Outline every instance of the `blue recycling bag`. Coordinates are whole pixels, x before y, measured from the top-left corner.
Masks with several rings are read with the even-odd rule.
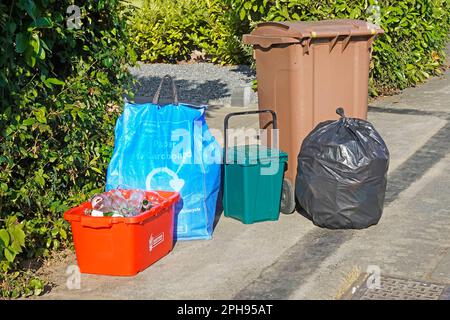
[[[222,151],[220,146],[210,132],[205,120],[205,106],[201,107],[180,103],[175,99],[175,103],[162,106],[157,103],[163,79],[152,103],[138,104],[125,103],[124,111],[116,123],[114,152],[108,167],[106,187],[107,191],[115,188],[176,191],[180,193],[182,200],[182,207],[176,217],[176,227],[175,238],[179,240],[202,239],[211,239],[218,195],[220,186]],[[173,91],[176,98],[175,86]]]

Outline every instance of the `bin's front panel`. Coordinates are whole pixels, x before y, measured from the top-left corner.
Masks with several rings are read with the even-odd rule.
[[[255,165],[245,166],[238,164],[228,164],[225,166],[224,189],[224,213],[226,217],[231,217],[237,219],[246,224],[264,221],[273,221],[278,220],[279,214],[283,174],[283,168],[282,163],[277,163],[279,169],[268,175],[262,174],[262,168],[273,165],[269,163]]]
[[[285,176],[294,184],[297,171],[297,157],[303,140],[319,122],[338,118],[335,112],[337,107],[344,107],[347,116],[367,119],[368,82],[370,54],[367,45],[368,37],[352,37],[349,42],[345,44],[345,37],[340,37],[330,51],[330,43],[332,39],[312,39],[307,53],[300,44],[290,45],[273,45],[270,49],[255,48],[259,105],[261,109],[272,109],[277,112],[279,128],[279,148],[289,153],[289,160]],[[260,118],[260,125],[263,127],[271,120],[263,114]]]
[[[302,140],[311,130],[314,122],[313,105],[313,55],[304,55],[302,45],[294,45],[284,46],[274,46],[269,50],[256,50],[258,89],[258,99],[260,108],[274,109],[277,113],[279,133],[279,148],[288,153],[289,159],[285,176],[293,182],[296,174],[296,159]],[[261,128],[271,120],[267,115],[261,115],[260,120]],[[271,142],[271,136],[267,141]]]
[[[329,41],[320,40],[312,43],[313,66],[314,90],[313,104],[314,110],[314,125],[326,120],[339,119],[335,111],[337,107],[343,107],[347,116],[365,119],[367,118],[368,84],[369,70],[369,54],[366,41],[360,38],[355,38],[350,41],[346,47],[343,39],[336,44],[334,48],[330,51]]]
[[[80,222],[75,222],[71,224],[74,237],[74,242],[77,258],[77,262],[82,273],[112,275],[133,275],[139,271],[134,269],[134,253],[132,249],[133,239],[133,235],[125,224],[117,224],[107,228],[94,228],[82,226]]]

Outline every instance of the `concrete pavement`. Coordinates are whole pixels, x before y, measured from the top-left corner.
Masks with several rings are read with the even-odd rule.
[[[377,266],[383,274],[450,285],[450,74],[447,70],[444,76],[432,79],[423,85],[405,90],[401,95],[381,98],[371,104],[368,117],[386,141],[391,153],[391,161],[384,214],[379,224],[364,230],[327,230],[313,226],[311,222],[298,214],[280,216],[280,221],[246,225],[222,216],[218,224],[212,241],[178,242],[172,253],[135,277],[129,278],[87,275],[82,275],[80,290],[70,290],[65,287],[67,263],[54,266],[52,280],[56,285],[51,292],[40,298],[49,299],[290,299],[335,299],[352,286],[353,274],[365,273],[368,266]],[[220,129],[224,114],[238,108],[212,108],[208,113],[208,121],[211,127]],[[250,125],[256,125],[256,119],[250,121]],[[76,263],[73,255],[69,263]]]

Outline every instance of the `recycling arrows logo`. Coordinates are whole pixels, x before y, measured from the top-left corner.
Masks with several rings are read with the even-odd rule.
[[[157,174],[164,173],[168,175],[171,179],[169,182],[170,187],[175,191],[178,192],[182,189],[185,184],[185,180],[178,177],[177,173],[165,167],[159,167],[161,168],[156,168],[151,171],[147,176],[146,181],[146,189],[149,190],[155,190],[151,185],[153,177]]]

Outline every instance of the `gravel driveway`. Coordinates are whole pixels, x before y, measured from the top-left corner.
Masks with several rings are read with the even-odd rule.
[[[175,64],[141,64],[137,67],[131,68],[131,73],[135,76],[138,81],[135,89],[136,101],[141,102],[151,100],[157,88],[162,77],[167,74],[175,77],[180,102],[185,102],[195,104],[204,104],[229,106],[231,103],[232,95],[240,95],[243,87],[250,86],[253,79],[255,79],[255,71],[247,66],[221,66],[210,63]],[[164,103],[170,101],[171,93],[170,86],[166,85],[161,94],[161,99]],[[251,98],[252,102],[256,101],[256,94],[252,93]]]

